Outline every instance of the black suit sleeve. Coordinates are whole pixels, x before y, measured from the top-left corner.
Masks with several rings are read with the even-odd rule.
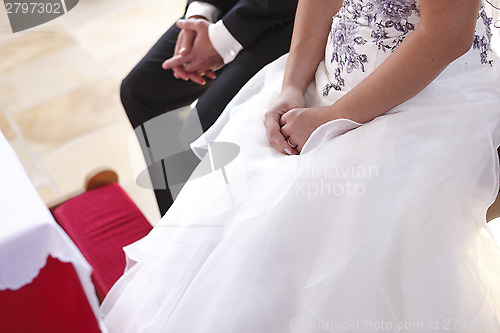
[[[242,46],[246,48],[253,44],[259,37],[263,33],[278,24],[289,22],[294,20],[297,4],[297,0],[241,0],[237,1],[219,0],[202,0],[211,4],[222,10],[223,16],[223,23],[229,31]],[[194,1],[201,1],[199,0],[189,0],[188,4]]]
[[[249,47],[257,40],[262,33],[276,25],[294,20],[297,4],[297,0],[240,0],[223,17],[223,23],[240,44],[245,48]]]

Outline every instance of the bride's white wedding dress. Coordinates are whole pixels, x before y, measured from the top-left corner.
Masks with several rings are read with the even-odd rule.
[[[225,333],[343,332],[500,332],[500,252],[485,222],[486,209],[495,199],[499,181],[497,148],[500,142],[500,60],[490,49],[490,21],[482,8],[477,21],[475,42],[470,51],[447,67],[427,88],[410,100],[368,123],[361,125],[343,119],[322,125],[312,136],[300,156],[283,155],[268,145],[263,124],[264,113],[280,90],[286,56],[269,65],[247,84],[225,110],[221,118],[196,144],[203,145],[203,140],[235,143],[241,148],[238,157],[222,169],[188,182],[169,211],[147,237],[125,248],[129,264],[128,270],[112,289],[102,305],[102,315],[110,332]],[[334,18],[325,56],[306,95],[308,106],[332,104],[374,70],[419,23],[419,6],[417,0],[346,0],[342,9]]]

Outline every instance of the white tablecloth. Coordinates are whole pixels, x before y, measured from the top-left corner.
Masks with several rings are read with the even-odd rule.
[[[98,302],[91,279],[91,268],[76,246],[56,222],[33,186],[15,153],[0,131],[0,290],[10,289],[16,290],[29,283],[36,277],[44,266],[49,255],[63,262],[69,262],[73,264],[94,314],[98,318]],[[102,332],[105,332],[104,326],[100,324]]]

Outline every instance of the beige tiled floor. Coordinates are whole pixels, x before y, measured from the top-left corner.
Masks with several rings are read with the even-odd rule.
[[[129,142],[132,131],[119,100],[119,87],[120,81],[170,25],[182,14],[186,0],[80,0],[79,4],[67,14],[53,21],[27,31],[11,34],[5,11],[0,11],[0,130],[14,148],[38,191],[48,205],[82,189],[86,174],[99,167],[110,167],[117,171],[122,185],[150,221],[154,224],[160,219],[155,200],[151,190],[141,188],[136,185],[130,163]]]

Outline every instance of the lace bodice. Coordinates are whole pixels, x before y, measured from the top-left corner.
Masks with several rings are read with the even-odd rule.
[[[326,50],[325,61],[330,81],[323,87],[323,95],[327,96],[331,89],[340,90],[346,90],[346,82],[353,73],[366,73],[366,75],[356,75],[355,81],[359,81],[377,66],[393,51],[402,43],[406,36],[414,30],[420,21],[420,8],[417,0],[345,0],[342,9],[334,16]],[[473,49],[477,54],[477,61],[485,65],[491,65],[492,61],[488,58],[491,51],[491,26],[492,20],[487,15],[483,4],[479,12]],[[351,84],[347,84],[347,88],[353,87]]]

